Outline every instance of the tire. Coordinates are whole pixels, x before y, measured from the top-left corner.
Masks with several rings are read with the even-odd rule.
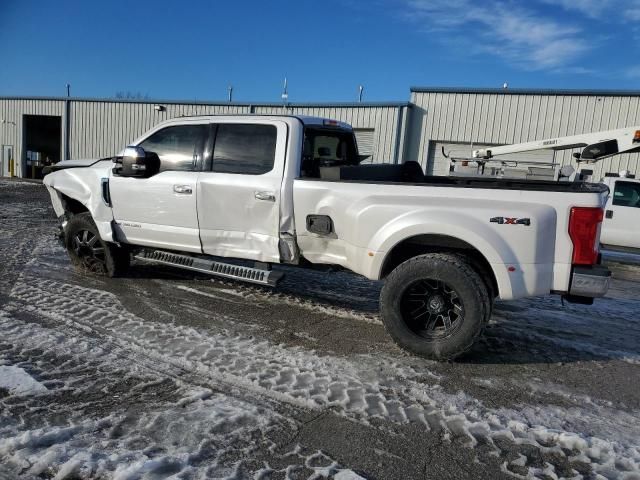
[[[381,292],[380,301],[381,314],[385,328],[389,334],[400,347],[418,356],[436,360],[451,360],[467,351],[480,335],[489,318],[492,304],[487,285],[475,269],[461,255],[451,254],[429,253],[412,258],[399,265],[388,277]]]
[[[94,221],[89,213],[82,213],[72,216],[68,221],[64,230],[64,242],[71,261],[78,270],[100,276],[114,277],[123,275],[128,269],[130,262],[129,251],[112,243],[105,242],[101,239]]]

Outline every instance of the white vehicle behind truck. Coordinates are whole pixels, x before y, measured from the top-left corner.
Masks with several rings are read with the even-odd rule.
[[[474,150],[471,158],[451,158],[444,152],[445,157],[450,158],[451,176],[479,177],[487,175],[496,178],[544,178],[561,181],[591,181],[593,170],[589,169],[589,165],[612,156],[640,151],[640,126],[635,126],[613,130],[583,134]],[[608,187],[610,193],[607,200],[606,209],[601,235],[601,243],[609,250],[615,250],[640,253],[640,182],[626,171],[618,173],[607,173],[599,182]],[[519,161],[503,155],[508,155],[545,150],[559,150],[572,149],[576,147],[583,147],[583,151],[575,155],[581,168],[577,171],[569,166],[561,167],[557,164],[534,161]]]
[[[605,216],[602,229],[601,242],[606,249],[636,253],[640,253],[640,180],[629,178],[625,171],[620,174],[606,176],[601,182],[609,187],[610,192],[605,209]]]
[[[111,276],[124,275],[132,257],[141,261],[154,262],[265,285],[275,285],[285,269],[271,269],[278,264],[317,269],[345,269],[373,280],[385,279],[380,299],[381,316],[388,332],[400,346],[416,354],[435,359],[452,359],[470,348],[490,318],[494,301],[558,293],[569,301],[588,304],[606,293],[611,272],[599,265],[599,237],[608,187],[596,184],[439,177],[426,176],[418,163],[362,165],[351,126],[319,117],[255,116],[189,116],[164,122],[143,135],[116,157],[98,160],[60,162],[44,179],[61,224],[61,237],[73,263],[85,271]]]

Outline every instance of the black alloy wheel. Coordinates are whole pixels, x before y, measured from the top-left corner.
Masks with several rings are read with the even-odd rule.
[[[421,337],[429,339],[441,339],[454,334],[461,326],[464,321],[464,308],[461,298],[455,290],[443,281],[432,279],[423,279],[410,284],[402,295],[400,308],[405,322],[410,330]]]
[[[94,232],[84,229],[78,231],[73,235],[71,247],[75,254],[81,262],[83,267],[92,273],[103,274],[106,272],[107,268],[105,256],[105,249],[102,245],[99,238]]]

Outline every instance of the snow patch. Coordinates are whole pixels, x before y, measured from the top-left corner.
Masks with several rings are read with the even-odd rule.
[[[47,388],[30,375],[23,369],[12,365],[8,366],[2,365],[0,368],[0,388],[7,390],[14,395],[30,395],[47,391]]]

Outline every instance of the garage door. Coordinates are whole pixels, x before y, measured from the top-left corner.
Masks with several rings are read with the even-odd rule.
[[[448,175],[450,162],[443,154],[443,147],[446,154],[451,157],[471,157],[472,152],[472,148],[469,144],[436,142],[430,142],[430,147],[428,153],[427,173],[434,175]],[[535,151],[501,156],[495,158],[501,160],[508,160],[521,162],[552,163],[554,158],[554,151]],[[514,176],[519,176],[518,171],[522,171],[523,177],[527,173],[529,165],[518,165],[509,169]],[[477,144],[473,144],[473,150],[481,148],[490,148],[490,145]],[[489,172],[485,169],[488,174]]]
[[[374,161],[375,151],[375,144],[374,140],[375,136],[375,129],[354,129],[354,133],[357,141],[358,149],[360,155],[371,155],[365,162],[366,163]]]

